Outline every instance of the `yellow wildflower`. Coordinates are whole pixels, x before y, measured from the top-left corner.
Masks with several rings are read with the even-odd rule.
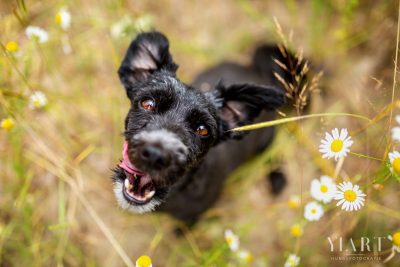
[[[292,195],[288,201],[288,206],[293,209],[295,209],[299,208],[301,204],[301,200],[299,196],[297,195]]]
[[[1,121],[1,128],[7,131],[8,131],[14,128],[15,124],[14,120],[11,118],[6,118]]]
[[[137,259],[135,267],[152,267],[152,262],[150,257],[146,255],[143,255],[141,256]]]
[[[291,235],[294,237],[299,237],[303,234],[303,230],[300,224],[295,224],[291,226],[290,231]]]
[[[13,53],[17,51],[18,51],[19,48],[18,43],[15,42],[15,41],[11,41],[7,43],[5,47],[8,52]]]

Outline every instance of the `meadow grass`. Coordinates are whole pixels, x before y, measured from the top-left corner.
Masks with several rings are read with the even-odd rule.
[[[0,266],[133,266],[140,255],[150,255],[155,266],[282,266],[290,254],[299,255],[301,266],[371,266],[371,261],[332,261],[327,237],[354,237],[359,248],[361,236],[388,236],[400,230],[399,193],[399,176],[391,171],[387,153],[400,148],[390,136],[390,129],[396,126],[394,118],[399,112],[397,73],[398,37],[398,3],[387,1],[292,1],[184,1],[170,0],[129,2],[108,0],[34,1],[17,0],[0,3],[0,74],[0,121],[7,120],[0,131]],[[280,111],[277,120],[236,130],[255,130],[261,127],[277,126],[277,135],[271,147],[236,170],[227,181],[225,191],[217,205],[208,211],[194,229],[186,229],[180,239],[173,235],[177,222],[163,214],[134,216],[119,210],[113,197],[110,177],[112,169],[120,158],[124,117],[130,105],[115,73],[131,39],[141,30],[158,28],[169,37],[174,58],[180,65],[178,76],[188,83],[204,68],[226,58],[248,64],[254,44],[262,42],[278,42],[285,46],[283,36],[291,43],[285,47],[308,58],[317,74],[322,70],[324,74],[318,80],[318,90],[312,90],[307,112],[295,107]],[[311,201],[310,182],[323,174],[331,176],[336,182],[349,181],[359,185],[367,196],[364,207],[356,212],[343,212],[333,203],[324,205],[325,214],[319,221],[309,222],[304,217],[303,207]],[[354,142],[346,159],[338,161],[323,159],[318,149],[321,140],[332,128],[347,128]],[[280,196],[273,197],[268,190],[265,174],[280,166],[288,177],[288,185]],[[240,241],[240,250],[251,252],[252,258],[242,258],[231,250],[224,237],[225,229],[232,229]],[[392,253],[391,243],[386,240],[379,255],[387,266],[399,266],[400,256]],[[28,26],[39,26],[48,33],[48,41],[32,40],[24,33]],[[63,28],[56,16],[64,6],[71,15],[71,26]],[[299,204],[287,204],[295,194],[300,198]],[[44,93],[46,100],[31,97],[39,91]],[[301,229],[301,234],[292,231],[295,224]],[[281,26],[277,31],[274,16]]]

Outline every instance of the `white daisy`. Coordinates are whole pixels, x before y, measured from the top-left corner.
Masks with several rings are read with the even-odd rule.
[[[154,19],[153,16],[149,15],[143,15],[145,16],[138,17],[135,21],[135,26],[136,30],[140,32],[141,31],[149,31],[152,27],[154,23],[153,24]]]
[[[134,22],[131,17],[125,15],[125,16],[111,26],[111,35],[112,37],[117,39],[118,38],[127,36],[134,33]]]
[[[392,139],[392,140],[396,142],[400,142],[400,127],[396,126],[398,127],[394,127],[391,129]],[[400,123],[400,115],[397,115],[395,118],[396,121],[399,125]]]
[[[143,256],[140,256],[137,260],[135,264],[135,267],[152,267],[152,262],[150,257],[146,255],[141,255]]]
[[[393,141],[398,142],[400,142],[400,127],[393,127],[391,130],[392,137]]]
[[[295,254],[290,254],[287,259],[284,265],[284,267],[294,267],[299,265],[300,261],[300,257],[299,257]]]
[[[240,250],[242,251],[239,251],[237,255],[238,255],[238,258],[242,261],[246,263],[251,263],[253,261],[253,257],[251,253],[250,252],[245,250]]]
[[[39,91],[35,91],[30,97],[29,102],[29,106],[31,109],[40,108],[41,108],[47,105],[47,99],[46,95],[43,92]]]
[[[48,33],[43,29],[39,27],[33,26],[28,26],[25,31],[28,38],[38,41],[40,43],[44,43],[48,41]]]
[[[322,205],[314,201],[311,201],[313,202],[309,202],[305,207],[304,212],[304,217],[309,221],[317,221],[323,216],[324,212]]]
[[[71,22],[71,15],[68,10],[64,7],[59,10],[59,11],[56,15],[55,20],[58,25],[63,29],[66,30],[70,28]]]
[[[391,166],[391,171],[396,173],[399,174],[400,174],[400,153],[397,151],[393,151],[388,154]]]
[[[225,231],[225,239],[229,247],[232,251],[237,251],[239,248],[239,244],[240,244],[238,236],[234,234],[232,230],[228,229],[226,230]]]
[[[392,240],[392,251],[400,253],[400,231],[397,232],[392,235],[389,235],[388,238],[391,242]]]
[[[349,149],[353,142],[351,139],[351,136],[348,136],[348,132],[345,128],[340,130],[340,134],[338,129],[336,128],[332,130],[331,134],[327,132],[326,133],[325,139],[322,139],[319,151],[323,154],[321,158],[327,158],[329,159],[333,157],[337,160],[340,158],[345,157],[350,150]]]
[[[332,201],[333,198],[336,191],[336,185],[334,181],[333,181],[331,177],[324,175],[322,176],[321,176],[319,180],[317,179],[312,180],[310,193],[313,198],[324,203],[328,203]]]
[[[61,38],[63,52],[67,55],[71,53],[72,51],[72,50],[69,39],[67,35],[63,35]]]
[[[335,200],[339,200],[338,204],[337,202],[337,206],[343,205],[342,206],[342,210],[351,211],[360,209],[364,204],[366,194],[365,194],[360,190],[358,185],[354,185],[350,182],[342,182],[344,183],[340,183],[337,187],[338,189],[335,193],[335,197],[334,195]]]

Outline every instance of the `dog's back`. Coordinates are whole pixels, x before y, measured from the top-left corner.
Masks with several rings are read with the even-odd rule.
[[[228,140],[211,149],[200,166],[188,181],[191,181],[175,189],[180,193],[171,194],[169,201],[163,205],[161,209],[167,211],[179,219],[188,222],[196,221],[198,216],[212,205],[216,201],[220,194],[225,180],[233,170],[243,163],[264,150],[272,141],[274,134],[274,128],[270,127],[264,129],[253,131],[244,136],[241,140]],[[274,58],[283,61],[282,55],[276,46],[264,45],[257,48],[254,54],[252,64],[245,66],[230,62],[223,62],[200,73],[193,83],[193,87],[205,91],[209,91],[217,87],[218,83],[222,83],[228,86],[239,83],[248,83],[281,87],[280,82],[274,77],[274,72],[278,73],[283,77],[287,78],[287,74],[274,62]],[[255,122],[266,121],[274,119],[275,115],[274,111],[264,111]]]
[[[192,83],[193,86],[202,90],[207,90],[210,88],[215,88],[216,84],[221,81],[226,85],[230,85],[236,83],[244,83],[248,82],[267,85],[273,85],[277,87],[281,87],[281,85],[275,77],[273,73],[278,73],[282,77],[289,80],[289,75],[279,66],[273,61],[276,59],[285,63],[285,61],[278,47],[274,45],[261,45],[255,50],[251,64],[247,66],[231,62],[223,62],[206,70],[198,75]]]

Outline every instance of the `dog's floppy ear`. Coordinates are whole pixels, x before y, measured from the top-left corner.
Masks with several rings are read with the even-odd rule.
[[[129,47],[118,71],[119,77],[127,92],[129,98],[136,83],[146,80],[151,74],[159,70],[165,70],[175,74],[178,67],[173,61],[171,54],[169,52],[169,43],[167,38],[162,34],[158,32],[146,32],[144,33],[140,33],[132,42]]]
[[[221,83],[219,83],[216,89],[211,92],[214,102],[218,109],[219,117],[222,123],[222,127],[221,131],[223,139],[229,138],[233,138],[237,139],[241,138],[244,134],[243,132],[231,132],[227,130],[252,123],[255,118],[259,115],[262,110],[274,110],[285,103],[285,99],[284,92],[276,87],[246,83],[242,84],[234,84],[230,86],[225,86]]]

